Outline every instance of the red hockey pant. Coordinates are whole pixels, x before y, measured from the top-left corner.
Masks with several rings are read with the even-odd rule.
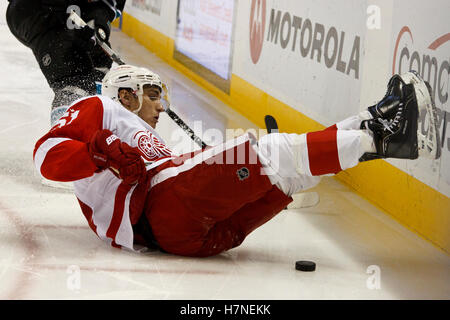
[[[292,200],[269,181],[247,136],[243,136],[238,139],[194,155],[188,160],[186,156],[165,163],[157,168],[147,202],[146,216],[151,225],[154,236],[161,248],[170,253],[188,256],[212,256],[240,245],[249,233],[268,221],[287,206]]]

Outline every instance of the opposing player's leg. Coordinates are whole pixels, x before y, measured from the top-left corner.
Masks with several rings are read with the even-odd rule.
[[[82,97],[95,94],[96,90],[93,65],[89,54],[83,49],[76,46],[76,34],[64,28],[51,30],[40,37],[33,47],[33,52],[37,60],[44,75],[55,94],[52,104],[51,121],[51,125],[58,121],[72,102]]]
[[[33,40],[41,33],[45,32],[55,26],[57,22],[50,18],[41,7],[41,5],[38,1],[20,0],[10,1],[7,9],[6,16],[8,26],[12,34],[24,45],[31,48]]]
[[[81,97],[96,93],[95,82],[95,77],[92,60],[86,51],[75,44],[80,42],[80,31],[67,29],[64,21],[60,21],[57,15],[50,14],[43,9],[39,1],[16,0],[9,3],[7,14],[7,21],[10,29],[17,39],[32,50],[47,81],[55,94],[52,104],[51,124],[55,123],[73,101]]]
[[[106,54],[100,46],[95,46],[91,52],[89,53],[93,64],[94,70],[94,80],[97,84],[101,85],[101,83],[103,79],[106,74],[110,69],[112,65],[112,61],[110,57]],[[112,46],[110,44],[107,40],[106,44],[110,47]]]
[[[94,46],[88,49],[84,46],[79,45],[83,40],[73,38],[81,36],[69,30],[58,32],[61,42],[66,44],[61,46],[60,51],[56,58],[54,66],[47,69],[43,69],[44,74],[55,93],[55,97],[52,103],[51,122],[52,126],[64,113],[70,104],[81,97],[98,94],[98,89],[104,77],[111,67],[112,61],[103,51],[99,46]],[[62,66],[65,68],[58,68]]]

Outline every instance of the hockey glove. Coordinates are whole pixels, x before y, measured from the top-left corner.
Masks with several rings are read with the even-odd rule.
[[[94,163],[99,169],[101,171],[108,168],[112,168],[116,172],[118,172],[120,178],[127,184],[131,185],[141,181],[146,175],[146,170],[144,162],[138,149],[130,146],[127,143],[123,142],[109,130],[99,130],[92,137],[88,146],[89,152]]]
[[[98,18],[94,20],[94,27],[96,36],[100,41],[104,42],[108,42],[109,40],[111,29],[109,22],[106,19]]]
[[[81,49],[86,52],[89,52],[93,50],[96,44],[95,35],[95,34],[94,30],[87,26],[84,26],[86,27],[72,29],[68,31],[69,35],[72,39],[72,40],[76,47],[80,48]]]
[[[102,3],[93,3],[90,7],[88,12],[84,15],[84,19],[90,26],[93,20],[96,37],[103,42],[108,42],[109,40],[111,30],[110,23],[115,17],[112,17],[111,10],[107,6]]]

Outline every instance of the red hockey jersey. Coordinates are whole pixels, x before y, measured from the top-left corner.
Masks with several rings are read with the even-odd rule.
[[[162,138],[145,122],[135,114],[127,110],[120,104],[104,96],[92,96],[75,101],[54,127],[36,143],[33,156],[35,166],[42,176],[48,179],[58,181],[73,181],[75,194],[91,229],[102,239],[117,247],[123,247],[133,250],[138,250],[133,244],[133,236],[132,224],[137,222],[144,206],[145,196],[135,196],[147,192],[146,187],[138,185],[131,186],[126,184],[109,170],[96,173],[98,168],[92,162],[87,145],[95,131],[103,129],[109,129],[124,142],[133,147],[138,147],[146,163],[147,171],[173,158],[171,150],[167,148]]]

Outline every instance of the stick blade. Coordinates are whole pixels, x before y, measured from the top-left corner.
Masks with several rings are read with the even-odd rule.
[[[277,122],[274,117],[270,115],[266,115],[264,119],[265,121],[266,128],[268,132],[268,133],[279,132],[279,130]]]

